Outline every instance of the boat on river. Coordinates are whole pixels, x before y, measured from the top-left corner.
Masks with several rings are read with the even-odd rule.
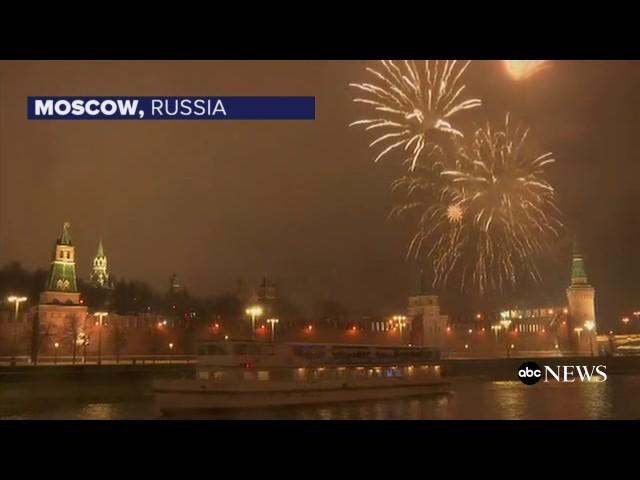
[[[450,385],[442,376],[439,351],[426,347],[303,343],[278,344],[252,341],[223,341],[219,342],[204,342],[198,345],[195,378],[153,381],[153,391],[157,412],[164,416],[232,409],[262,408],[383,399],[412,396],[449,393]]]

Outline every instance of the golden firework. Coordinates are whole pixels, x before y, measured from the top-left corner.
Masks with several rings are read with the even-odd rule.
[[[515,80],[525,80],[531,77],[543,69],[548,68],[549,64],[546,60],[503,60],[504,64],[508,74]]]
[[[462,137],[462,132],[451,123],[454,116],[460,112],[479,107],[482,102],[478,99],[463,99],[463,94],[466,87],[462,81],[463,75],[470,63],[453,60],[427,60],[419,63],[411,59],[400,62],[382,61],[380,69],[366,68],[368,72],[374,76],[372,83],[354,83],[350,85],[366,95],[355,98],[354,102],[368,105],[373,111],[373,116],[353,122],[350,126],[363,126],[366,131],[380,132],[369,145],[381,149],[375,160],[376,162],[391,153],[400,153],[412,172],[422,158],[426,158],[439,149],[438,142],[433,138],[437,132]]]

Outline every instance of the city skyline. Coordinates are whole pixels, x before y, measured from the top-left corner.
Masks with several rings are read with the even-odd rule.
[[[370,62],[216,62],[212,65],[184,61],[180,78],[171,75],[171,62],[89,62],[81,64],[52,62],[3,62],[1,130],[0,155],[0,265],[16,259],[29,268],[47,268],[50,242],[64,221],[70,221],[75,231],[80,277],[87,277],[97,241],[102,235],[115,276],[147,281],[159,290],[165,290],[168,273],[177,272],[192,292],[202,295],[231,289],[238,277],[258,278],[266,272],[303,303],[310,304],[314,298],[334,297],[359,309],[381,310],[403,305],[412,286],[414,266],[404,258],[409,229],[405,223],[385,219],[393,202],[386,179],[396,166],[386,161],[373,166],[362,137],[346,126],[357,117],[348,86]],[[477,91],[487,94],[484,109],[494,118],[507,107],[531,126],[537,140],[562,160],[551,170],[569,229],[580,238],[590,279],[598,290],[597,307],[603,328],[612,328],[622,315],[636,309],[638,279],[632,273],[638,260],[632,255],[638,206],[625,200],[635,189],[633,172],[638,169],[632,105],[640,69],[634,62],[553,62],[550,68],[524,83],[510,82],[498,62],[475,62],[470,70]],[[50,94],[79,94],[112,89],[122,94],[161,89],[163,93],[231,93],[239,87],[246,93],[317,94],[318,120],[308,124],[210,124],[206,122],[131,125],[126,122],[69,125],[62,122],[26,122],[23,101],[27,90],[44,89],[43,76]],[[560,241],[542,285],[527,289],[531,297],[561,295],[569,272],[570,238]],[[475,306],[478,302],[449,289],[443,294]],[[261,72],[261,85],[252,81]]]

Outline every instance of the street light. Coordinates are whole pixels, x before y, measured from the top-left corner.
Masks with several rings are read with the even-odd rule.
[[[174,346],[174,343],[173,342],[169,342],[169,344],[168,345],[170,350],[173,350]]]
[[[584,329],[581,327],[575,327],[574,330],[577,334],[578,340],[578,350],[580,350],[581,336],[581,334]]]
[[[629,333],[628,326],[630,320],[629,317],[625,317],[621,320],[625,327],[625,331],[627,334]]]
[[[157,353],[157,349],[158,345],[157,346],[159,332],[160,332],[163,327],[166,323],[162,321],[158,321],[156,325],[152,328],[153,336],[152,351],[153,357],[152,361],[154,365],[156,362]]]
[[[274,343],[275,337],[275,325],[279,323],[279,319],[277,318],[271,318],[266,321],[271,324],[271,342]]]
[[[262,315],[263,314],[263,310],[259,305],[255,305],[246,309],[245,313],[251,317],[252,332],[251,330],[252,339],[253,338],[255,338],[255,324],[256,318]]]
[[[404,338],[403,335],[404,328],[407,324],[407,317],[403,315],[396,315],[392,317],[393,321],[395,321],[399,329],[399,333],[400,343],[403,343]]]
[[[13,341],[11,362],[11,366],[16,366],[16,359],[17,337],[17,324],[19,313],[20,304],[26,301],[28,297],[20,296],[9,296],[7,300],[11,303],[15,304],[14,324],[13,333]]]
[[[594,356],[593,339],[594,334],[593,330],[595,329],[595,323],[593,320],[589,320],[585,322],[584,326],[587,330],[589,332],[590,340],[591,356]]]
[[[58,349],[60,345],[58,342],[55,342],[54,345],[55,350],[54,351],[54,365],[58,364],[57,363]]]
[[[511,326],[512,321],[508,319],[504,319],[500,321],[501,326],[504,328],[505,332],[505,340],[506,352],[507,358],[510,358],[510,352],[508,344],[508,331],[510,324]]]
[[[98,357],[97,364],[101,366],[101,343],[102,329],[104,321],[103,320],[105,316],[108,316],[108,312],[95,312],[94,314],[98,319],[99,320],[95,323],[98,327]]]
[[[492,325],[491,328],[495,335],[496,341],[497,343],[498,339],[499,331],[502,329],[501,325]]]

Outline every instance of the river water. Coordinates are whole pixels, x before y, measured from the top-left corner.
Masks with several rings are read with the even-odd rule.
[[[640,375],[610,375],[605,383],[578,383],[566,384],[552,383],[527,386],[518,381],[482,381],[478,380],[454,381],[451,394],[447,395],[288,408],[227,412],[198,418],[203,419],[279,419],[322,420],[491,419],[640,419]],[[0,419],[154,419],[153,399],[146,385],[130,385],[125,387],[87,385],[73,392],[66,391],[66,396],[52,387],[51,395],[33,396],[33,385],[13,385],[4,383],[0,385]]]

